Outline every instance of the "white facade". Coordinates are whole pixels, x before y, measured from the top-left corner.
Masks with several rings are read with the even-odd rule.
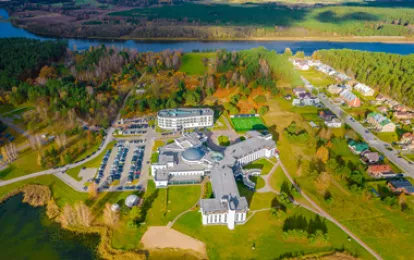
[[[354,89],[361,93],[364,96],[373,96],[375,92],[373,89],[368,86],[361,83],[359,83],[355,85]]]
[[[335,121],[335,119],[331,121],[326,121],[324,122],[327,127],[332,128],[340,128],[342,126],[342,122],[340,120],[336,119]]]
[[[189,109],[171,109],[159,111],[157,115],[158,126],[163,129],[174,130],[185,128],[208,127],[213,126],[214,122],[214,111],[210,109],[199,108]]]

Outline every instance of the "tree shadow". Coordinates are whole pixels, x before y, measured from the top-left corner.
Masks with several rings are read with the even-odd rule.
[[[369,13],[363,12],[359,12],[349,13],[342,16],[337,15],[334,11],[326,11],[319,13],[316,17],[316,18],[319,22],[326,23],[340,24],[345,22],[354,21],[377,21],[380,19],[377,16]]]
[[[159,189],[156,189],[151,195],[144,199],[144,201],[141,206],[141,212],[140,217],[135,221],[138,223],[144,222],[146,219],[148,211],[152,208],[152,205],[154,201],[155,201],[159,194]]]

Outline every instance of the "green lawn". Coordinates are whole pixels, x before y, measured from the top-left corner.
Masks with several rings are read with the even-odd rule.
[[[163,140],[156,140],[155,139],[153,148],[152,150],[153,152],[157,151],[159,147],[161,147],[165,145],[165,141]]]
[[[311,69],[307,71],[301,71],[300,69],[299,73],[307,79],[310,83],[316,87],[327,87],[332,84],[336,84],[336,80],[334,78],[327,75],[312,68],[313,69]]]
[[[230,141],[228,136],[219,136],[218,138],[218,142],[220,146],[228,146],[230,145]]]
[[[270,186],[275,190],[279,192],[281,191],[282,184],[285,183],[289,183],[290,185],[289,181],[285,175],[282,168],[279,166],[276,170],[272,175],[269,182],[270,182]]]
[[[216,54],[217,53],[207,53],[203,52],[201,53],[188,53],[184,54],[181,61],[182,63],[180,68],[179,71],[184,72],[189,75],[204,75],[205,72],[207,72],[207,68],[203,62],[203,59],[206,58],[208,59],[215,58]]]
[[[364,259],[372,259],[365,250],[353,241],[347,241],[347,235],[330,222],[325,221],[328,232],[329,239],[327,243],[320,242],[313,244],[306,239],[284,239],[282,235],[282,227],[287,217],[298,216],[304,216],[307,220],[316,218],[314,214],[306,210],[299,208],[288,209],[288,214],[283,217],[272,216],[268,211],[258,212],[244,225],[236,226],[235,230],[230,230],[225,226],[202,226],[199,212],[190,212],[181,217],[175,224],[173,228],[183,233],[205,242],[209,259],[277,259],[287,255],[290,257],[301,254],[322,252],[344,248],[349,251],[360,256]]]
[[[260,117],[248,117],[246,118],[231,118],[231,121],[235,130],[238,132],[243,132],[251,130],[266,130],[267,128],[263,121]]]
[[[160,225],[165,225],[169,222],[173,220],[176,216],[182,212],[191,208],[196,204],[200,197],[201,189],[201,185],[188,185],[184,186],[173,186],[163,189],[157,189],[152,192],[154,195],[155,199],[152,204],[151,208],[148,212],[147,217],[147,225],[153,226]]]
[[[38,177],[29,179],[3,186],[0,187],[0,198],[12,191],[27,184],[39,184],[48,186],[51,189],[52,195],[60,207],[68,203],[72,204],[78,201],[87,199],[88,196],[87,193],[81,193],[76,191],[56,177],[52,175],[46,175]]]
[[[158,161],[159,156],[158,152],[153,152],[151,155],[151,163],[157,163]]]
[[[376,136],[381,140],[390,144],[393,142],[397,142],[399,141],[399,137],[397,133],[393,132],[391,133],[375,133]]]
[[[262,158],[260,159],[255,161],[243,167],[245,169],[261,169],[261,175],[267,175],[271,170],[274,165],[273,163],[264,158]]]
[[[114,141],[110,143],[100,155],[93,159],[79,166],[68,170],[67,173],[69,175],[75,179],[79,181],[83,179],[80,177],[78,177],[78,175],[80,171],[83,167],[88,168],[98,168],[100,165],[104,156],[105,156],[106,151],[113,148],[116,143],[116,141]]]
[[[14,178],[32,173],[41,171],[46,169],[39,166],[37,162],[38,156],[37,152],[33,151],[33,150],[29,148],[20,153],[18,159],[11,163],[10,163],[8,168],[1,171],[0,172],[0,179],[3,180],[8,180]]]

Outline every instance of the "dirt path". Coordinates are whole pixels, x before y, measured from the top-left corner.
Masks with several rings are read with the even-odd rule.
[[[205,243],[186,235],[171,228],[166,226],[150,226],[143,236],[141,240],[142,243],[146,249],[160,249],[171,248],[185,250],[191,250],[197,253],[201,257],[199,258],[207,259],[207,255]]]

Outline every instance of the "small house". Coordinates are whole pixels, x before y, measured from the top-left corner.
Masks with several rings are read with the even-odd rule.
[[[385,114],[388,112],[388,108],[384,106],[380,106],[382,107],[378,107],[377,109],[380,113]]]
[[[359,142],[352,140],[351,139],[348,143],[348,146],[354,153],[359,154],[369,149],[369,147],[367,143],[363,142]]]
[[[297,87],[293,89],[293,94],[298,97],[301,95],[305,94],[306,93],[307,93],[306,89],[302,87]]]
[[[414,114],[410,112],[402,111],[397,111],[393,113],[393,118],[400,120],[410,120],[414,118]]]
[[[395,132],[396,127],[394,123],[390,121],[390,120],[380,113],[372,112],[367,115],[367,122],[371,124],[375,127],[378,132]]]
[[[361,106],[361,102],[359,98],[353,93],[349,90],[344,90],[346,91],[341,92],[340,97],[346,102],[349,107],[357,107]]]
[[[395,180],[391,181],[387,184],[390,189],[395,193],[401,193],[403,192],[410,195],[414,194],[414,188],[411,183],[407,179],[401,178],[403,179]]]
[[[366,85],[361,83],[357,83],[354,87],[354,89],[360,93],[364,96],[373,96],[375,92],[373,89]]]
[[[368,163],[376,163],[378,162],[380,158],[378,153],[376,152],[366,151],[362,153],[361,154],[361,155],[364,161]]]
[[[390,165],[386,164],[378,165],[378,164],[376,165],[371,165],[368,167],[367,172],[375,177],[379,177],[378,178],[382,177],[393,176],[394,174]]]

